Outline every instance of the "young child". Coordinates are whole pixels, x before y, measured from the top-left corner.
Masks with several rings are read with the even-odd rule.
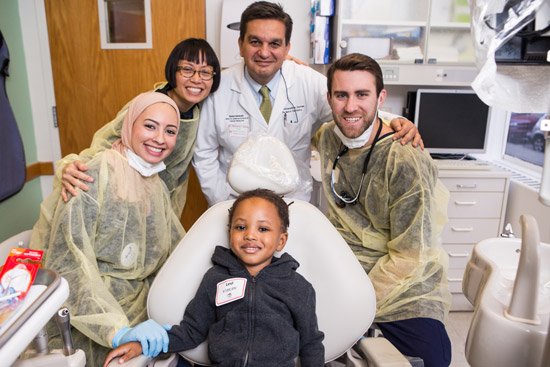
[[[284,200],[269,190],[257,189],[240,194],[229,211],[230,250],[217,245],[212,258],[213,266],[205,275],[194,298],[188,305],[181,323],[168,329],[168,352],[178,352],[194,348],[208,338],[209,346],[209,357],[212,366],[224,366],[245,365],[249,367],[294,366],[294,359],[299,356],[303,367],[320,367],[324,365],[323,333],[318,330],[315,308],[315,293],[312,285],[296,272],[299,263],[286,253],[279,258],[273,256],[274,252],[283,250],[288,237],[287,229],[289,224],[288,206]],[[120,356],[119,363],[123,363],[143,352],[140,342],[131,342],[121,345],[110,352],[105,361],[104,367],[113,359]]]

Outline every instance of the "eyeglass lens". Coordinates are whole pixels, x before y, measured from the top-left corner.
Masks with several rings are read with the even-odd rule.
[[[197,73],[202,80],[207,81],[211,79],[212,79],[215,74],[213,71],[205,70],[199,70],[186,67],[178,67],[177,69],[181,74],[183,77],[187,78],[191,78]]]

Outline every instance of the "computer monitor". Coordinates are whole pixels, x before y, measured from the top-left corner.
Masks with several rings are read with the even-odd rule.
[[[472,153],[485,153],[487,144],[490,109],[472,90],[440,89],[418,89],[416,95],[414,121],[421,135],[425,146],[435,159],[438,154],[445,155],[456,154],[465,156]]]

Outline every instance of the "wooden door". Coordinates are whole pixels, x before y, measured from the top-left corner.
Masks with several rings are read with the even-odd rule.
[[[97,0],[45,0],[45,4],[49,37],[58,121],[62,155],[79,152],[90,145],[95,131],[114,118],[116,114],[127,102],[140,93],[151,90],[155,82],[164,81],[164,66],[171,50],[180,41],[189,37],[205,38],[205,0],[151,0],[152,41],[153,49],[102,50],[100,46],[100,39]],[[182,223],[187,230],[208,206],[193,171],[189,183],[187,204],[182,217]]]

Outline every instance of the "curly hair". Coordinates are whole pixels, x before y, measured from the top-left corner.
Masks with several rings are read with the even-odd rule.
[[[281,228],[282,232],[287,232],[289,224],[289,215],[288,204],[278,195],[271,190],[258,188],[258,189],[251,190],[241,193],[234,202],[229,211],[229,227],[230,229],[234,213],[239,204],[243,201],[247,199],[254,198],[260,198],[270,202],[275,206],[279,217],[281,221]]]

